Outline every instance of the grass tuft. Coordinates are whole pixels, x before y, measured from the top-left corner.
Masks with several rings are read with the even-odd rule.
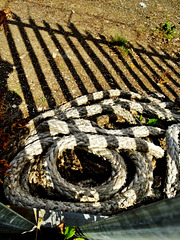
[[[111,36],[111,41],[112,45],[117,46],[119,46],[122,51],[122,52],[127,53],[129,53],[128,43],[127,39],[120,34],[118,34],[114,36]]]

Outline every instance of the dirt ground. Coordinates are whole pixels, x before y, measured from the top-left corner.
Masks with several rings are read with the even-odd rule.
[[[172,40],[167,43],[158,32],[154,32],[157,27],[169,21],[171,26],[175,25],[178,32],[180,28],[180,4],[179,0],[168,1],[164,0],[156,1],[144,0],[145,7],[141,6],[142,2],[134,0],[81,0],[77,1],[73,0],[50,0],[6,1],[0,0],[0,10],[9,7],[13,13],[13,19],[6,20],[7,28],[7,37],[1,30],[0,51],[1,91],[6,105],[6,115],[11,123],[18,119],[28,116],[32,117],[43,111],[70,100],[78,96],[105,89],[118,88],[143,93],[152,93],[157,92],[164,95],[168,99],[174,101],[179,94],[179,53],[180,41],[179,34],[174,34]],[[111,38],[119,34],[127,39],[128,53],[111,42]]]
[[[180,70],[179,66],[180,58],[180,0],[174,0],[169,1],[165,0],[81,0],[77,1],[73,0],[29,0],[25,1],[19,0],[0,0],[0,10],[9,7],[13,13],[13,18],[6,20],[7,30],[7,37],[2,29],[0,35],[0,134],[10,131],[15,134],[12,130],[13,124],[20,120],[20,129],[23,123],[21,119],[31,119],[43,111],[54,108],[59,105],[82,95],[98,91],[118,88],[145,94],[157,93],[169,100],[174,101],[180,94]],[[178,34],[173,34],[172,39],[168,39],[155,29],[169,20],[171,26],[175,25]],[[127,39],[126,50],[112,42],[112,37],[116,37],[118,34]]]

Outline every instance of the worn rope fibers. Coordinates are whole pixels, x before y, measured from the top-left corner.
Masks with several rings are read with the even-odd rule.
[[[145,96],[135,93],[118,89],[98,92],[83,96],[65,104],[54,110],[50,110],[39,115],[28,123],[26,127],[29,129],[28,135],[20,136],[18,140],[14,142],[13,147],[9,155],[12,167],[5,178],[4,183],[4,191],[6,196],[10,203],[21,206],[30,207],[87,213],[111,215],[121,210],[140,202],[152,193],[154,161],[160,161],[166,159],[167,163],[167,169],[166,184],[164,191],[168,197],[175,196],[178,188],[179,174],[178,166],[179,164],[179,146],[178,142],[180,125],[179,122],[180,117],[178,112],[171,111],[173,104],[172,102],[164,102],[156,98],[149,96]],[[74,184],[63,178],[57,166],[58,159],[60,159],[65,151],[74,149],[82,150],[97,156],[111,164],[111,175],[101,184],[94,186],[87,186],[80,184]],[[139,120],[141,118],[146,119],[157,119],[164,125],[163,128],[148,125]],[[39,185],[47,197],[41,197],[32,192],[31,186]],[[167,150],[160,147],[157,141],[153,142],[153,139],[157,139],[166,136]],[[127,177],[130,162],[135,168],[135,172],[132,178]],[[111,119],[115,119],[115,124],[111,123]],[[165,126],[169,126],[168,130]]]

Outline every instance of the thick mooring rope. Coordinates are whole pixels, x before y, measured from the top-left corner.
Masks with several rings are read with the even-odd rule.
[[[59,107],[59,108],[42,113],[30,121],[27,125],[29,131],[28,135],[19,137],[19,141],[14,143],[9,158],[12,159],[11,164],[12,168],[9,170],[4,182],[4,191],[7,198],[12,204],[28,207],[60,210],[86,213],[110,215],[140,202],[152,194],[154,161],[167,161],[167,177],[164,191],[168,197],[175,196],[177,191],[179,178],[179,145],[178,141],[180,126],[179,122],[180,116],[177,111],[172,111],[173,103],[169,102],[164,102],[150,96],[145,96],[131,92],[119,90],[109,90],[94,93],[80,97]],[[86,151],[98,156],[111,164],[111,176],[103,183],[94,187],[86,187],[79,184],[74,184],[69,182],[63,178],[58,170],[57,161],[67,149],[73,150],[77,149]],[[157,119],[164,124],[163,128],[143,124],[142,117],[146,119]],[[36,185],[41,186],[41,190],[46,191],[46,198],[39,197],[38,195],[32,194],[31,185]],[[135,172],[133,178],[127,179],[127,175],[128,169],[127,164],[132,163],[135,167]],[[158,142],[154,143],[153,139],[166,138],[166,148],[162,149]],[[107,119],[116,119],[116,126],[108,123]],[[127,126],[120,129],[118,126]],[[103,120],[103,124],[99,123]]]

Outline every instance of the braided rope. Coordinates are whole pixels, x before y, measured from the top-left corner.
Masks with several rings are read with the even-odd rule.
[[[167,155],[167,176],[169,176],[167,179],[167,183],[166,185],[165,192],[169,198],[174,197],[176,194],[178,188],[179,182],[179,171],[180,157],[179,144],[178,140],[180,131],[180,124],[174,124],[170,126],[169,127],[166,133],[166,137]]]
[[[29,132],[27,136],[21,136],[13,143],[13,148],[7,157],[12,158],[11,164],[12,168],[8,171],[8,175],[4,181],[4,191],[7,198],[12,204],[28,207],[51,209],[97,214],[99,213],[109,215],[117,212],[123,208],[127,208],[141,201],[152,193],[153,175],[153,159],[163,159],[166,153],[160,146],[154,143],[152,139],[160,136],[164,137],[166,132],[167,150],[167,182],[164,192],[165,191],[168,197],[175,196],[177,189],[178,176],[179,154],[177,129],[180,128],[179,124],[171,125],[175,118],[179,123],[179,114],[170,110],[173,104],[169,102],[164,102],[150,96],[145,96],[135,93],[116,89],[98,92],[83,96],[65,104],[56,109],[45,112],[30,121],[27,125]],[[100,157],[111,164],[111,176],[103,183],[94,187],[86,187],[79,184],[73,184],[64,179],[58,170],[57,161],[67,149],[82,149]],[[149,118],[157,118],[169,124],[170,126],[168,130],[157,127],[143,125],[139,119],[140,115]],[[124,128],[106,128],[94,120],[98,118],[103,119],[112,117],[116,117],[118,123],[125,122],[129,126]],[[31,185],[41,185],[48,198],[42,198],[31,194]],[[127,184],[127,161],[135,165],[136,171],[132,179]]]

